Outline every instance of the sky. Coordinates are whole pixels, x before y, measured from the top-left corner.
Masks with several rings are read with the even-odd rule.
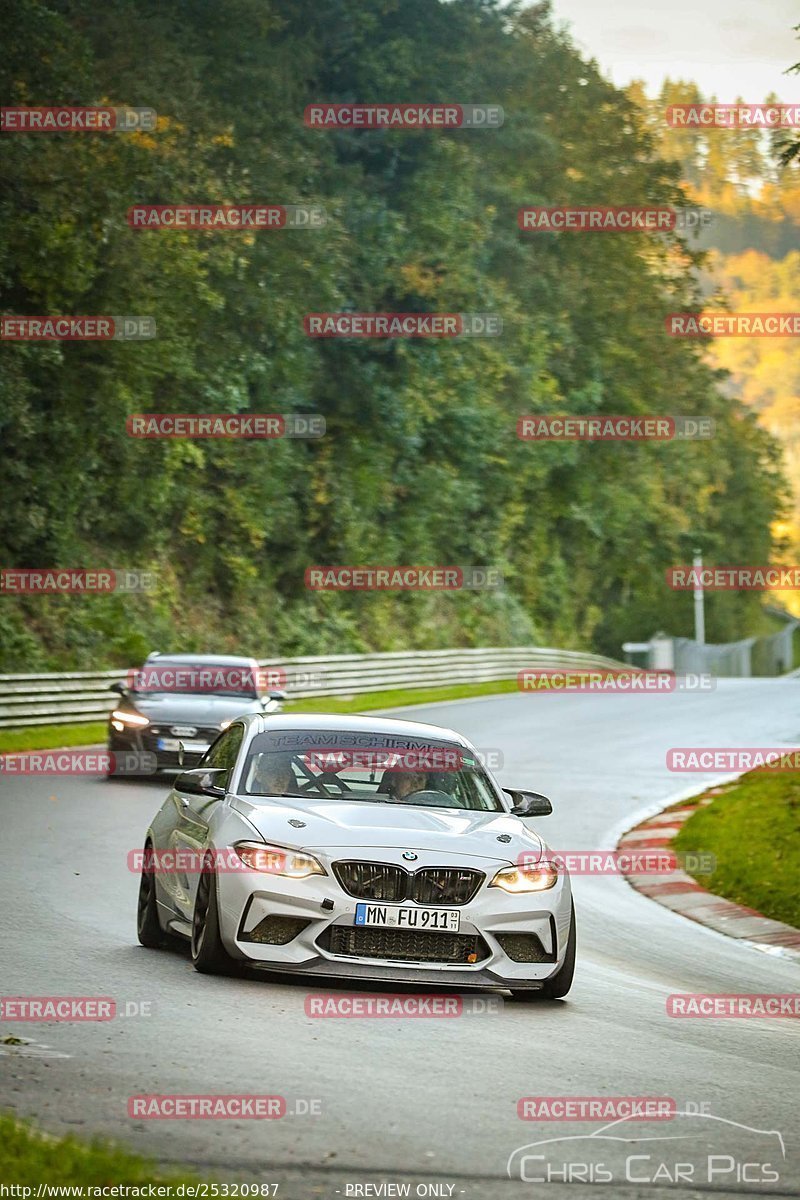
[[[785,75],[781,72],[800,59],[800,42],[792,28],[800,23],[800,0],[605,0],[552,0],[555,18],[570,25],[573,38],[588,57],[594,58],[617,85],[624,86],[636,77],[644,79],[649,94],[656,94],[665,76],[695,81],[705,95],[715,94],[720,102],[735,100],[738,95],[746,102],[760,102],[771,90],[781,101],[800,103],[800,74]]]

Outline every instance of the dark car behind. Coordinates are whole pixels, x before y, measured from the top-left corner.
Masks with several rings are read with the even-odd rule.
[[[286,694],[276,686],[275,672],[262,670],[254,658],[214,655],[173,655],[151,654],[141,668],[112,687],[121,697],[108,719],[108,750],[119,755],[127,752],[126,763],[141,761],[143,775],[153,770],[189,768],[197,764],[209,746],[234,718],[243,714],[278,711]],[[130,751],[143,755],[141,760],[131,758]]]

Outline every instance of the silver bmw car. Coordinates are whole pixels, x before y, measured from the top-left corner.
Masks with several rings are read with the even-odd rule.
[[[180,775],[147,831],[143,851],[132,852],[132,868],[141,870],[138,910],[138,941],[157,948],[177,938],[189,939],[194,967],[204,973],[234,972],[244,966],[316,977],[510,990],[521,995],[565,996],[571,986],[575,960],[575,917],[568,874],[548,858],[548,847],[525,820],[552,812],[549,799],[535,792],[501,789],[468,741],[454,731],[420,723],[371,717],[249,714],[236,719],[212,744],[199,766]]]

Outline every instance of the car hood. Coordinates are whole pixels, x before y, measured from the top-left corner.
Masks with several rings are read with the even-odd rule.
[[[129,709],[145,715],[155,724],[163,723],[205,726],[217,726],[222,722],[247,713],[264,712],[259,700],[211,695],[178,695],[174,693],[155,693],[150,695],[138,694],[133,696],[125,703],[118,706],[122,711]]]
[[[439,810],[393,804],[328,800],[270,800],[254,803],[248,798],[236,797],[232,805],[269,841],[310,851],[346,850],[361,855],[379,849],[410,849],[471,856],[514,862],[522,852],[541,856],[543,844],[540,838],[519,819],[509,814],[446,809]],[[291,823],[304,821],[304,829]]]

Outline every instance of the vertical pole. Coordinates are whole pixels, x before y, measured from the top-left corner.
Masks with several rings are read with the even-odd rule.
[[[704,595],[702,580],[702,573],[703,561],[701,552],[697,549],[694,554],[693,565],[697,573],[694,589],[694,615],[695,641],[702,645],[705,644]]]

